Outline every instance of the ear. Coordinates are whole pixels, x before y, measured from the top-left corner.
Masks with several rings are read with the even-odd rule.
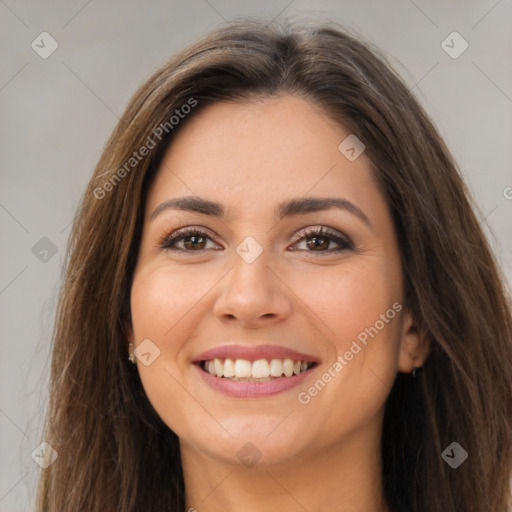
[[[404,315],[398,364],[398,371],[405,373],[411,373],[414,368],[422,367],[430,352],[430,342],[426,338],[424,334],[419,331],[410,312],[406,308]]]

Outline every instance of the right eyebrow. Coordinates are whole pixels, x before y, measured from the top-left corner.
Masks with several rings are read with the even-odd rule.
[[[221,218],[225,218],[225,211],[223,207],[220,203],[215,202],[195,196],[185,196],[183,197],[169,199],[157,206],[151,215],[150,220],[152,220],[165,211],[173,209],[188,211],[213,216]]]

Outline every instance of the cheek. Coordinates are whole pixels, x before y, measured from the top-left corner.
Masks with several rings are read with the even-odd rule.
[[[402,302],[402,286],[401,271],[399,265],[391,259],[370,257],[339,267],[339,270],[334,270],[303,277],[300,282],[300,294],[318,319],[322,320],[325,335],[339,351],[343,349],[362,332],[376,323],[378,328],[382,328],[381,314],[386,321],[395,317],[397,308],[393,309],[393,304]],[[387,321],[385,330],[398,334],[398,322]]]
[[[201,299],[207,291],[208,279],[204,274],[194,276],[192,272],[174,271],[160,266],[153,269],[146,269],[135,275],[131,292],[132,323],[135,346],[148,338],[158,347],[159,355],[147,366],[137,359],[138,372],[147,397],[163,421],[173,430],[180,433],[186,432],[187,424],[185,411],[196,411],[197,406],[183,387],[185,362],[182,347],[189,343],[197,323],[197,314],[205,314]],[[204,421],[205,417],[199,417],[197,421]]]
[[[204,272],[195,272],[167,269],[163,267],[158,267],[135,276],[131,293],[132,320],[136,343],[146,337],[153,337],[158,345],[167,350],[172,349],[172,339],[177,340],[176,332],[182,331],[187,322],[187,315],[192,309],[201,308],[201,299],[214,284],[214,280],[209,278]]]
[[[397,371],[402,325],[400,312],[403,308],[401,267],[398,258],[378,257],[359,258],[335,271],[304,278],[301,285],[301,293],[309,307],[315,313],[316,323],[322,330],[322,336],[328,356],[326,370],[331,370],[331,375],[327,375],[329,391],[317,403],[333,401],[337,402],[349,389],[352,399],[343,398],[345,410],[350,409],[349,403],[356,406],[364,401],[368,406],[367,414],[379,408],[390,390]],[[341,356],[342,362],[334,367]]]
[[[369,258],[364,264],[347,265],[338,272],[330,274],[328,279],[320,278],[318,273],[314,279],[303,281],[302,292],[308,297],[307,302],[318,318],[317,325],[321,325],[329,356],[316,381],[300,391],[299,401],[311,417],[322,417],[326,410],[332,411],[322,427],[334,436],[340,429],[340,425],[357,428],[369,421],[381,410],[390,391],[397,372],[399,346],[401,331],[402,289],[400,267],[391,260]]]

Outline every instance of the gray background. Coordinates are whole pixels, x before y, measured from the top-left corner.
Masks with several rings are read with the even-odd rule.
[[[164,2],[79,0],[55,2],[0,0],[0,160],[0,223],[2,246],[0,273],[0,326],[2,349],[0,356],[0,512],[31,511],[38,468],[30,454],[41,443],[40,424],[45,407],[51,333],[66,244],[75,209],[107,138],[132,93],[141,82],[176,51],[216,27],[240,16],[264,16],[268,18],[332,19],[352,28],[382,48],[433,118],[452,151],[480,208],[478,214],[508,280],[512,284],[512,198],[512,188],[512,104],[512,0],[447,1],[407,0],[379,1],[289,0],[257,1],[199,0]],[[458,31],[470,46],[455,60],[440,45],[452,31]],[[30,45],[45,30],[59,43],[56,51],[44,60]],[[43,253],[49,246],[48,237],[57,253]]]

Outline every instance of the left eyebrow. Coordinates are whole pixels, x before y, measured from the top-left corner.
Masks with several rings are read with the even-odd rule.
[[[286,217],[309,213],[336,208],[353,214],[365,223],[372,229],[374,229],[367,215],[357,206],[351,202],[345,199],[333,197],[321,198],[323,197],[308,197],[302,198],[292,199],[279,204],[275,211],[276,217],[280,220]]]
[[[308,197],[304,198],[293,198],[279,204],[274,210],[274,214],[277,219],[281,220],[287,217],[301,215],[336,208],[350,213],[356,216],[366,224],[373,230],[373,226],[366,214],[357,206],[351,202],[345,199],[333,197]],[[225,208],[219,203],[195,196],[185,196],[183,197],[169,199],[157,206],[151,215],[150,220],[154,219],[160,214],[165,211],[173,209],[198,213],[224,219],[227,217]]]

